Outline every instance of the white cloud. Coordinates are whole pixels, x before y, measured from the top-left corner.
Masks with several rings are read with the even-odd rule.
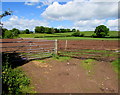
[[[108,27],[110,30],[114,30],[118,31],[118,19],[112,20],[104,20],[106,19],[100,20],[96,19],[94,20],[81,20],[74,23],[74,28],[78,29],[82,31],[88,31],[89,30],[94,31],[96,27],[100,25],[104,25]]]
[[[25,5],[35,5],[39,3],[39,0],[26,0],[25,3]]]
[[[119,2],[119,0],[89,0],[92,2]]]
[[[83,20],[77,21],[74,23],[74,27],[73,28],[79,29],[81,31],[91,31],[89,30],[94,31],[96,27],[100,25],[104,25],[104,24],[106,20],[104,19],[102,20],[94,19],[92,20]]]
[[[105,20],[100,20],[96,19],[94,20],[81,20],[74,23],[75,26],[95,26],[100,25],[105,23]]]
[[[52,4],[47,7],[49,8],[45,8],[47,9],[42,13],[42,16],[46,18],[46,19],[55,20],[83,20],[96,18],[97,19],[113,18],[117,18],[118,10],[118,8],[117,3],[113,3],[109,2],[105,3],[106,2],[87,2],[89,1],[85,2],[81,2],[72,1],[68,2],[66,4],[62,5],[57,2],[55,2]]]
[[[108,20],[106,24],[108,25],[106,26],[114,27],[118,27],[118,19],[114,19],[116,20]]]
[[[18,16],[13,15],[9,20],[11,21],[15,21],[18,20]]]
[[[107,0],[105,2],[101,2],[104,0],[99,1],[101,0],[72,0],[74,1],[70,1],[65,4],[62,5],[57,2],[53,2],[55,3],[49,5],[43,13],[41,15],[46,19],[51,20],[55,21],[54,20],[58,21],[65,20],[69,20],[73,22],[74,24],[73,28],[80,29],[81,31],[94,30],[96,26],[100,25],[104,24],[102,25],[107,25],[110,29],[115,30],[117,30],[116,21],[111,20],[114,19],[112,18],[117,19],[118,15],[118,5],[117,0],[114,3],[113,0],[110,0],[110,2],[107,2]]]
[[[31,20],[23,18],[18,18],[18,17],[14,15],[14,16],[11,17],[8,21],[4,21],[3,23],[5,28],[9,29],[16,28],[22,30],[26,29],[27,27],[28,29],[33,31],[36,25],[37,26],[48,26],[48,22],[47,21],[43,21],[32,19]]]

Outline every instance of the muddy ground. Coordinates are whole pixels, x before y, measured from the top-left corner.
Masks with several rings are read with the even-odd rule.
[[[21,66],[22,68],[31,79],[32,80],[31,83],[35,88],[33,89],[38,93],[117,93],[118,91],[118,80],[117,75],[114,71],[112,65],[108,62],[107,62],[101,61],[103,62],[97,61],[92,62],[95,63],[92,69],[90,70],[83,68],[81,64],[82,64],[83,60],[74,58],[72,58],[68,60],[62,61],[51,58],[50,58],[39,61],[31,61]]]

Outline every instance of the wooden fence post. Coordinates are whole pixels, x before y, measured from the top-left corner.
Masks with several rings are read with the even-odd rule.
[[[66,39],[65,46],[65,51],[67,49],[67,45],[68,43]]]
[[[30,54],[31,52],[31,47],[32,43],[30,41]]]
[[[55,43],[55,54],[59,53],[58,52],[58,49],[57,51],[58,47],[58,42],[56,38]]]

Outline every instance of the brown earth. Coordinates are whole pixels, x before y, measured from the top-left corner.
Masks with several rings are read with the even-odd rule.
[[[31,84],[35,87],[35,91],[37,91],[37,93],[117,93],[118,91],[118,80],[117,75],[114,71],[113,68],[109,62],[105,62],[95,61],[96,65],[95,63],[93,70],[89,71],[84,69],[80,64],[82,63],[82,60],[80,59],[71,58],[70,60],[64,61],[56,60],[52,58],[48,58],[50,59],[45,59],[39,62],[40,61],[31,61],[23,65],[22,68],[31,79]]]
[[[115,50],[119,49],[118,45],[118,41],[116,40],[68,40],[67,42],[67,46],[66,44],[66,40],[59,40],[58,42],[58,46],[59,50],[66,50],[64,49],[68,50],[83,49],[99,50]]]
[[[11,51],[22,52],[26,52],[30,51],[30,48],[32,52],[33,51],[38,51],[42,49],[46,49],[44,50],[49,49],[50,51],[50,47],[52,49],[54,49],[55,45],[55,41],[46,40],[38,39],[2,39],[1,41],[0,39],[0,44],[2,41],[2,45],[1,47],[17,46],[24,46],[22,47],[6,48],[2,48],[2,51],[1,52]],[[67,44],[66,46],[66,41],[64,40],[58,40],[58,50],[66,50],[64,49],[68,50],[83,49],[101,50],[116,50],[120,49],[118,47],[118,41],[116,40],[69,40],[68,39]],[[18,41],[23,41],[23,42],[11,43],[4,43],[7,42],[15,42]],[[33,42],[35,41],[40,41],[38,42]],[[20,50],[25,50],[23,51],[18,51]],[[30,46],[30,45],[34,45],[31,47]],[[24,42],[25,41],[29,41],[28,42]],[[39,45],[41,46],[38,46]]]

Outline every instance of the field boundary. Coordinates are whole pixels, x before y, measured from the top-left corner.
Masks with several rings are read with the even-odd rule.
[[[56,50],[55,43],[56,45],[56,41],[54,40],[49,40],[33,39],[2,39],[2,41],[0,42],[2,45],[0,47],[2,53],[20,53],[21,56],[25,58],[31,59],[35,59],[41,57],[39,58],[44,57],[48,57],[52,55],[53,54],[55,54]]]

